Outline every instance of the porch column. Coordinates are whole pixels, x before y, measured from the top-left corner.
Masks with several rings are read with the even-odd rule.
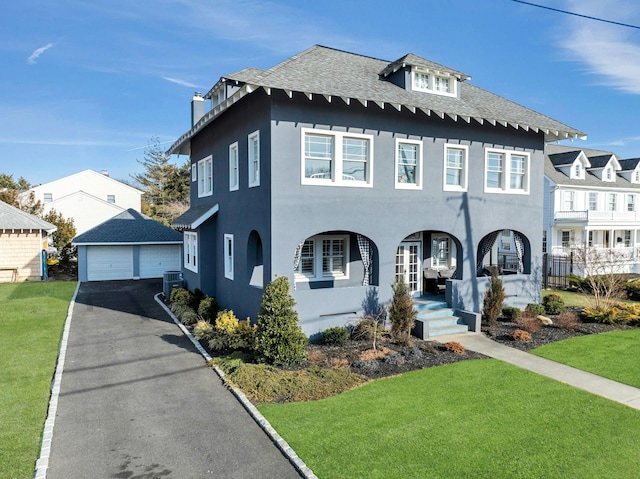
[[[632,258],[635,260],[637,257],[637,249],[636,245],[637,237],[637,229],[634,228],[632,231],[632,248],[633,246],[632,253]]]
[[[609,231],[609,248],[611,251],[614,247],[616,243],[615,230],[611,229]]]

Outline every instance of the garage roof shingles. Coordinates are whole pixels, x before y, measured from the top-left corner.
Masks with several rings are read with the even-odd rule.
[[[100,244],[166,244],[171,243],[182,244],[182,234],[132,209],[129,209],[74,238],[73,244],[77,245]]]

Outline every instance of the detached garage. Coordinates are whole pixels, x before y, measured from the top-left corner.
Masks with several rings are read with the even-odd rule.
[[[166,271],[180,271],[182,267],[182,234],[130,208],[73,239],[73,244],[78,247],[78,276],[80,281],[94,281],[157,278],[161,278]]]

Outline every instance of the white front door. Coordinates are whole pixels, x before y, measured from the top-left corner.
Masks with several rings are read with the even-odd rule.
[[[412,295],[421,292],[421,241],[402,241],[398,247],[396,257],[396,278],[403,277],[406,284],[407,284]]]

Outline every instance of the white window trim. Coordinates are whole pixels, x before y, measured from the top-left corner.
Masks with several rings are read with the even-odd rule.
[[[335,280],[339,281],[349,279],[350,273],[350,238],[348,234],[344,235],[320,235],[307,238],[307,240],[312,240],[314,243],[314,275],[306,274],[302,273],[298,270],[293,272],[295,281],[300,282],[328,281]],[[323,240],[334,240],[341,239],[344,241],[344,260],[345,270],[344,274],[323,274]]]
[[[213,192],[213,163],[212,157],[211,155],[198,161],[198,197],[205,197],[212,196]],[[210,181],[208,181],[206,176],[207,172],[207,165],[209,165],[211,173]]]
[[[439,74],[432,71],[426,71],[419,69],[412,68],[411,75],[411,90],[429,93],[439,95],[453,97],[457,97],[457,79],[455,76]],[[449,81],[449,92],[447,92],[436,90],[435,81],[435,77],[444,78]],[[416,73],[428,75],[429,88],[419,87],[415,78]]]
[[[238,142],[235,142],[229,146],[229,191],[235,191],[239,190],[239,157]]]
[[[197,181],[197,165],[194,163],[191,168],[191,181],[193,182]]]
[[[570,177],[573,179],[584,179],[585,168],[584,168],[580,159],[577,159],[573,164],[571,168],[571,173]],[[579,168],[579,172],[580,173],[576,174],[576,169]]]
[[[184,268],[197,273],[198,271],[198,253],[197,232],[184,232],[183,239],[183,251],[184,261],[183,259]]]
[[[232,280],[234,279],[234,236],[231,234],[224,234],[224,239],[223,244],[224,250],[223,252],[224,258],[225,278]]]
[[[395,189],[422,190],[423,186],[423,151],[424,149],[422,140],[402,139],[396,139],[395,144],[395,150],[394,157],[395,155],[394,168],[394,177]],[[399,159],[398,150],[400,143],[405,144],[414,144],[419,146],[418,150],[417,181],[416,183],[404,183],[398,182],[398,163]]]
[[[444,144],[444,159],[443,166],[444,164],[443,179],[443,191],[467,191],[468,185],[468,145],[450,144]],[[462,169],[462,185],[447,185],[447,158],[449,149],[456,149],[464,151],[464,157]]]
[[[490,148],[485,148],[485,155],[484,180],[484,193],[490,193],[507,194],[530,195],[530,187],[531,157],[530,153],[521,151]],[[491,188],[487,186],[488,158],[490,153],[495,153],[504,155],[503,173],[502,180],[502,186],[498,188]],[[511,165],[511,155],[525,156],[525,170],[524,189],[511,189],[510,185]]]
[[[374,139],[373,135],[347,132],[340,132],[320,129],[306,128],[301,128],[301,184],[306,185],[335,186],[358,187],[372,187],[373,183]],[[333,138],[333,146],[332,169],[331,178],[307,178],[305,175],[305,138],[307,134],[331,137]],[[369,147],[367,166],[367,179],[364,181],[345,179],[343,175],[343,156],[342,145],[345,138],[363,139],[368,141]]]
[[[107,197],[107,202],[110,203],[115,204],[116,202],[116,195],[114,194],[108,194]]]
[[[261,167],[260,150],[260,133],[258,129],[252,133],[248,135],[248,153],[247,157],[248,165],[248,185],[251,189],[251,187],[256,187],[260,186],[260,171]],[[257,143],[258,158],[254,158],[254,151],[252,147],[252,143],[255,139]],[[254,177],[254,173],[253,164],[256,159],[257,161],[257,170]]]

